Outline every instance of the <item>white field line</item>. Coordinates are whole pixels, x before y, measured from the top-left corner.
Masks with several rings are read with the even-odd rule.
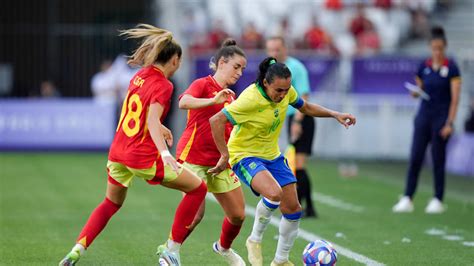
[[[355,252],[349,249],[343,247],[336,244],[331,241],[338,254],[342,255],[348,258],[367,265],[374,266],[383,266],[386,265],[382,263],[369,258],[361,254]],[[305,240],[309,242],[318,239],[325,239],[321,237],[303,229],[299,227],[298,237]],[[255,208],[246,204],[245,209],[246,214],[250,216],[255,217]],[[273,216],[272,217],[269,223],[278,228],[279,227],[280,219]],[[211,201],[217,203],[216,199],[208,192],[206,198]]]
[[[361,213],[364,211],[364,207],[352,204],[352,203],[345,202],[339,199],[332,196],[323,194],[318,192],[319,193],[314,193],[312,194],[313,200],[314,201],[334,207],[340,209],[347,211],[355,212],[357,213]]]

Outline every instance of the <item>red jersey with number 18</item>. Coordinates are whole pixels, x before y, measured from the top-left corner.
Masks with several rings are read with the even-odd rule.
[[[171,98],[173,90],[173,85],[164,75],[159,69],[153,66],[149,66],[141,69],[132,79],[129,86],[127,95],[123,103],[121,114],[114,139],[111,145],[109,155],[109,160],[115,162],[121,163],[132,168],[143,169],[152,167],[158,156],[158,151],[154,143],[148,130],[147,120],[148,112],[150,105],[158,102],[164,109],[161,119],[162,122],[169,110]]]

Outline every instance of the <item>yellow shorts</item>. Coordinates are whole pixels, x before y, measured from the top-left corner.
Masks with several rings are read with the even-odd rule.
[[[185,162],[183,165],[205,181],[207,185],[208,192],[215,193],[223,193],[231,191],[241,186],[240,182],[238,178],[231,169],[227,169],[223,171],[216,176],[213,176],[206,171],[213,167],[196,165]]]
[[[120,163],[109,161],[108,160],[107,164],[109,179],[112,183],[116,183],[124,187],[130,187],[135,176],[136,177],[141,178],[145,180],[150,184],[159,184],[163,182],[170,182],[176,179],[183,169],[182,166],[179,173],[174,172],[170,166],[166,165],[165,164],[164,169],[158,169],[155,162],[151,168],[143,169],[138,169],[132,168]]]

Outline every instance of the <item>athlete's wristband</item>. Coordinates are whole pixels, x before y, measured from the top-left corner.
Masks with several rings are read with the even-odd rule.
[[[161,155],[161,157],[168,157],[172,156],[170,152],[168,151],[170,150],[165,150],[160,153]]]

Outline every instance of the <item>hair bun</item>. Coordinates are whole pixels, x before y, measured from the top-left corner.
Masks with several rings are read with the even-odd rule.
[[[223,41],[222,46],[222,47],[233,46],[237,45],[237,43],[234,39],[230,38],[227,38],[227,39]]]
[[[439,37],[443,38],[445,37],[445,33],[443,28],[439,26],[434,26],[433,28],[432,26],[431,33],[432,37]]]

